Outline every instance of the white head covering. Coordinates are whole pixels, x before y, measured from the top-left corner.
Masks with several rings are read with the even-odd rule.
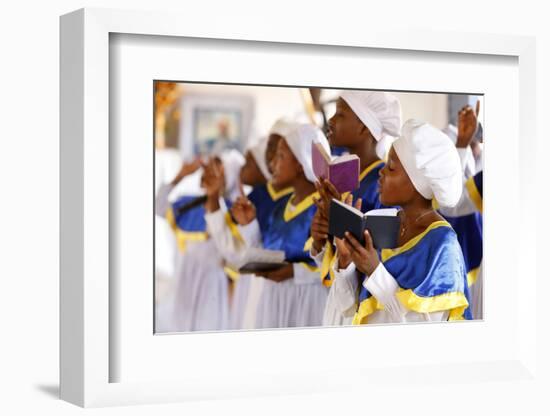
[[[351,90],[342,92],[340,96],[350,107],[371,133],[376,140],[380,141],[385,134],[396,137],[400,135],[401,117],[401,108],[399,100],[393,95],[385,92]]]
[[[316,182],[316,177],[313,170],[311,147],[313,143],[321,143],[327,154],[331,155],[330,147],[327,139],[319,128],[311,124],[302,124],[296,126],[284,136],[289,147],[294,155],[302,166],[306,177],[311,182]]]
[[[241,167],[245,164],[245,159],[241,153],[234,149],[230,149],[223,152],[219,156],[223,165],[225,178],[225,193],[228,198],[232,200],[236,198],[239,194],[238,181]]]
[[[444,133],[427,123],[412,119],[406,122],[402,128],[402,135],[393,144],[395,151],[415,188],[424,198],[429,199],[435,198],[441,207],[454,207],[458,202],[462,192],[462,172],[460,160],[457,152],[451,141]]]
[[[263,175],[268,181],[271,179],[271,175],[269,171],[265,155],[266,155],[267,146],[268,142],[268,137],[261,137],[255,144],[251,146],[246,150],[250,151],[250,152]]]
[[[294,121],[284,117],[279,119],[274,123],[269,132],[269,135],[274,134],[284,137],[288,134],[288,132],[294,128],[298,125],[298,123]]]

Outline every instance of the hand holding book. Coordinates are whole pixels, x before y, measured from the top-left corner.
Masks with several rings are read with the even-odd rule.
[[[363,247],[356,238],[351,233],[347,232],[345,234],[345,238],[344,243],[350,253],[351,260],[359,271],[369,276],[372,274],[380,262],[378,255],[378,253],[374,247],[373,241],[369,232],[365,229],[364,234],[365,243]]]

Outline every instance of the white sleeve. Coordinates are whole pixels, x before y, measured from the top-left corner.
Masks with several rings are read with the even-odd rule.
[[[246,245],[252,247],[261,247],[263,246],[261,233],[257,219],[255,219],[250,223],[243,226],[239,225],[238,228],[239,232],[243,239]]]
[[[355,315],[357,304],[356,296],[358,285],[356,274],[356,269],[353,262],[345,269],[338,269],[338,260],[337,258],[333,268],[334,278],[327,299],[324,312],[323,321],[323,325],[340,325],[351,322],[351,318]]]
[[[313,259],[318,267],[321,267],[326,249],[325,250],[325,246],[317,253],[316,254],[315,249],[312,244],[309,253],[310,257]]]
[[[207,229],[218,250],[223,258],[229,263],[233,264],[237,264],[245,246],[237,240],[237,237],[232,234],[226,222],[226,212],[222,209],[217,210],[217,211],[205,214],[205,220],[207,225]]]
[[[463,148],[456,148],[457,152],[459,156],[463,173],[465,178],[472,176],[475,172],[475,160],[470,146]]]
[[[382,304],[389,318],[389,322],[408,322],[431,321],[446,321],[448,316],[448,311],[442,311],[427,313],[420,313],[408,310],[404,307],[396,296],[399,286],[393,276],[387,270],[381,261],[374,272],[363,282],[363,286]]]
[[[174,187],[171,183],[161,185],[157,193],[155,201],[155,215],[165,218],[166,212],[170,205],[168,197],[170,193],[174,188]]]

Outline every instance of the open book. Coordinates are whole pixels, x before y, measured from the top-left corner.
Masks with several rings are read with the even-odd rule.
[[[285,261],[285,252],[280,250],[269,250],[261,248],[252,247],[248,247],[242,254],[238,262],[239,263],[234,265],[238,268],[239,273],[248,274],[274,271],[279,269],[290,263]]]
[[[320,143],[312,143],[312,158],[313,170],[317,178],[323,177],[331,182],[340,193],[350,192],[359,187],[359,172],[360,166],[358,156],[349,154],[336,157],[332,157],[328,154]]]
[[[350,232],[363,246],[364,242],[364,231],[368,230],[373,240],[373,244],[376,249],[391,248],[397,247],[400,224],[400,219],[397,215],[398,210],[394,208],[377,209],[363,213],[354,207],[348,205],[333,198],[330,205],[329,224],[329,234],[339,238],[343,239],[346,231]]]

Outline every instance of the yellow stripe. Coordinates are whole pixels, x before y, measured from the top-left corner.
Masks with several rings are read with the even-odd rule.
[[[474,181],[474,177],[472,175],[466,182],[466,188],[472,201],[480,213],[482,213],[483,203],[482,197],[481,196],[476,186]]]
[[[325,250],[322,261],[321,265],[320,276],[323,280],[329,273],[332,260],[335,257],[332,245],[328,240],[325,245]]]
[[[311,237],[310,236],[304,245],[303,250],[304,251],[310,251],[311,248],[313,243],[313,238]]]
[[[372,163],[364,169],[361,173],[359,177],[359,181],[361,181],[375,168],[381,164],[385,163],[384,162],[383,160],[378,160]]]
[[[315,192],[304,198],[292,211],[290,208],[292,199],[294,198],[294,195],[291,196],[287,202],[284,213],[284,221],[287,222],[291,220],[306,210],[314,204],[313,198],[319,198],[319,192]]]
[[[432,223],[420,234],[410,240],[400,247],[393,249],[383,249],[381,252],[382,262],[384,262],[396,255],[401,254],[417,245],[426,234],[433,229],[441,227],[448,227],[452,228],[450,224],[446,221],[440,220]]]
[[[289,194],[293,192],[293,188],[292,187],[288,187],[278,191],[275,190],[271,182],[267,182],[267,189],[269,194],[273,201],[276,201],[282,197]]]
[[[396,296],[406,309],[419,313],[429,313],[449,310],[449,315],[448,320],[463,320],[465,311],[469,304],[465,296],[462,292],[451,292],[431,297],[421,297],[417,295],[410,289],[405,290],[401,289],[396,294]],[[368,323],[368,316],[379,310],[384,310],[383,306],[373,295],[361,303],[352,321],[352,325],[362,325]]]
[[[240,276],[240,274],[235,270],[228,266],[225,266],[223,269],[227,276],[234,282],[239,280]]]
[[[226,212],[225,214],[225,218],[226,224],[228,227],[231,233],[239,242],[244,243],[244,240],[239,231],[237,226],[233,221],[231,217],[230,212]]]
[[[470,287],[476,283],[478,276],[480,268],[481,267],[478,267],[471,270],[467,273],[467,281],[468,287]]]
[[[177,245],[181,253],[185,252],[187,243],[191,241],[195,242],[204,241],[208,239],[208,233],[204,231],[192,232],[183,231],[176,225],[175,217],[171,206],[166,213],[166,218],[168,222],[175,234]]]
[[[421,297],[417,295],[410,289],[396,292],[396,296],[399,300],[407,309],[420,313],[429,313],[439,311],[444,311],[449,310],[449,320],[456,320],[463,319],[463,314],[469,303],[463,292],[450,292],[430,297]]]
[[[352,321],[352,325],[363,325],[368,323],[368,316],[375,312],[377,310],[383,310],[383,305],[379,303],[375,297],[372,296],[365,300],[362,301]]]

